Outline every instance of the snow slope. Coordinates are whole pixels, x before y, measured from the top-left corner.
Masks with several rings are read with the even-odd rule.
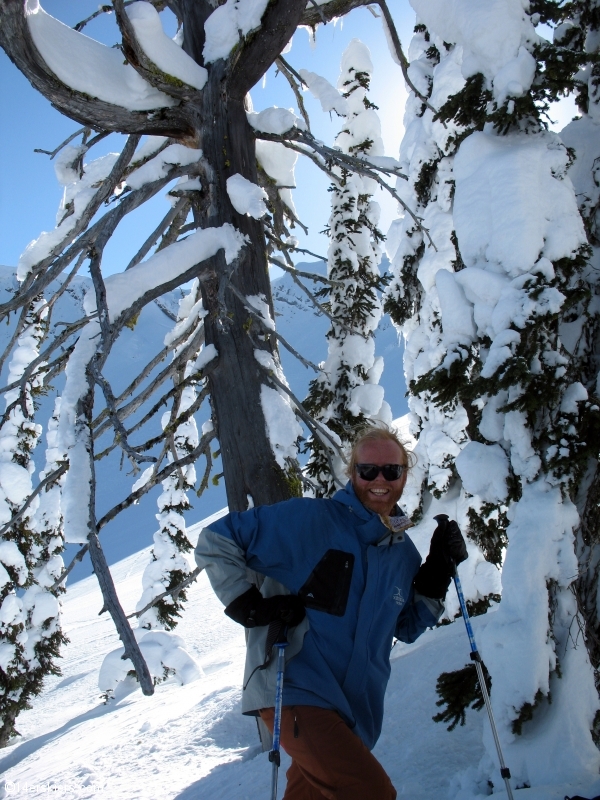
[[[146,699],[133,681],[119,689],[114,700],[104,704],[97,686],[98,670],[106,653],[120,644],[109,616],[97,615],[103,603],[94,576],[68,586],[63,618],[70,641],[64,652],[62,676],[50,678],[33,708],[19,717],[20,739],[0,753],[0,798],[46,797],[51,793],[64,799],[109,798],[116,800],[247,800],[268,797],[271,765],[260,750],[254,720],[240,715],[240,699],[244,652],[244,631],[225,616],[204,575],[192,587],[186,612],[177,630],[204,672],[200,680],[182,687],[172,682],[159,685],[153,697]],[[392,676],[388,687],[383,732],[375,750],[403,800],[474,799],[485,796],[477,791],[475,769],[483,753],[482,738],[483,712],[468,711],[466,725],[450,733],[430,719],[437,710],[435,684],[440,671],[458,669],[468,662],[469,645],[461,621],[426,633],[412,646],[397,644],[392,653]],[[141,592],[141,577],[149,555],[149,547],[115,564],[112,569],[119,596],[127,613],[131,612]],[[516,800],[562,800],[566,793],[591,797],[600,792],[599,780],[593,785],[539,787],[515,791]],[[284,754],[278,797],[283,795],[288,758]],[[479,636],[488,619],[482,616],[474,620],[475,636]],[[188,532],[193,539],[208,518]],[[499,786],[493,797],[507,797]]]

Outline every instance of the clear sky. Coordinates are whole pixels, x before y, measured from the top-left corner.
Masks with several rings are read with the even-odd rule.
[[[80,126],[59,113],[35,90],[0,49],[0,98],[4,112],[0,120],[0,150],[2,157],[0,176],[0,264],[13,266],[28,243],[42,231],[53,229],[61,191],[48,156],[34,152],[34,148],[52,150]],[[397,156],[402,133],[402,117],[406,94],[400,69],[391,59],[379,20],[367,8],[359,8],[342,20],[318,29],[316,43],[311,43],[307,30],[299,30],[294,37],[293,48],[285,57],[296,69],[305,68],[323,75],[336,84],[342,52],[352,38],[359,38],[370,48],[374,64],[371,98],[379,107],[387,155]],[[329,208],[328,180],[314,165],[301,157],[296,169],[298,187],[294,198],[300,219],[309,226],[309,237],[296,233],[302,244],[314,252],[326,254],[327,238],[319,234],[327,223]],[[105,255],[104,269],[107,273],[122,269],[144,237],[168,209],[162,194],[144,209],[126,226],[119,229]],[[272,105],[295,108],[295,100],[284,77],[271,69],[263,82],[251,92],[256,111]],[[46,0],[42,4],[46,11],[67,24],[73,25],[98,9],[97,0]],[[305,99],[314,133],[330,145],[340,127],[340,119],[322,112],[318,103],[306,92]],[[111,45],[119,39],[112,15],[101,15],[83,30],[89,36]],[[414,14],[407,0],[391,4],[403,45],[407,49],[415,20]],[[380,226],[385,233],[396,213],[396,203],[382,191],[376,199],[381,203],[383,212]],[[96,148],[96,156],[121,149],[124,138],[114,134],[102,143],[102,149]],[[168,11],[162,15],[169,34],[175,31],[174,18]]]

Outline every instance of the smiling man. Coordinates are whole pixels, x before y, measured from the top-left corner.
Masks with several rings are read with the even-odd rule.
[[[376,426],[360,434],[349,457],[349,483],[330,499],[304,498],[230,514],[201,532],[196,550],[196,563],[206,569],[214,590],[226,607],[225,613],[248,629],[242,712],[258,716],[272,730],[276,672],[271,650],[273,628],[288,626],[281,734],[281,744],[292,758],[284,800],[320,800],[324,797],[345,800],[392,800],[397,796],[391,781],[371,752],[381,732],[384,695],[390,672],[389,654],[394,638],[410,643],[439,619],[455,565],[467,558],[466,546],[457,524],[442,516],[432,538],[429,554],[424,563],[406,531],[412,524],[397,505],[406,484],[410,456],[394,431]]]

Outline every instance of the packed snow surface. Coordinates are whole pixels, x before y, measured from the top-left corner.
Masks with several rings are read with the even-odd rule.
[[[74,30],[48,14],[40,6],[38,0],[27,0],[26,6],[27,20],[34,44],[51,71],[68,86],[91,97],[135,111],[148,110],[167,107],[175,104],[174,99],[152,87],[129,65],[124,63],[121,51],[104,45]]]

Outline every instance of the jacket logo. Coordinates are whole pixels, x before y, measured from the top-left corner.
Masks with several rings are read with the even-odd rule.
[[[396,591],[393,596],[393,600],[395,601],[398,606],[402,606],[405,602],[405,600],[399,587],[395,586]]]

